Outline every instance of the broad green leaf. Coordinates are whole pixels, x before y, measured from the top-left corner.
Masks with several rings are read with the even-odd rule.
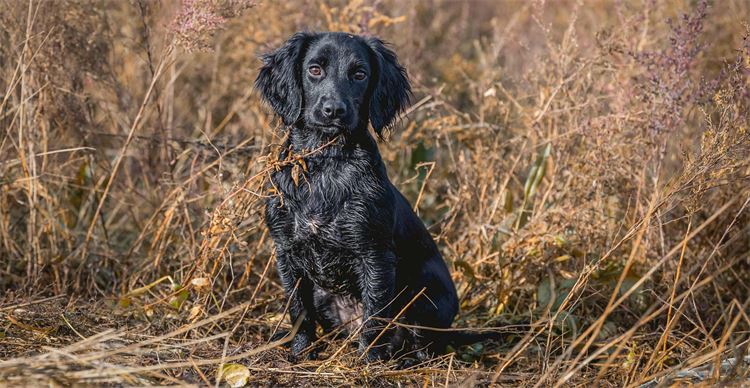
[[[555,325],[562,333],[567,334],[572,336],[570,337],[577,337],[578,333],[578,329],[579,325],[578,318],[574,315],[565,310],[559,312],[555,321]]]

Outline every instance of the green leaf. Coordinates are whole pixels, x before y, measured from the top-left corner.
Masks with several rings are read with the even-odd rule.
[[[426,147],[423,141],[419,141],[416,146],[412,148],[411,157],[411,167],[413,168],[422,163],[430,160],[433,154],[433,150]]]
[[[532,165],[531,167],[525,183],[524,186],[524,202],[525,202],[530,198],[531,194],[531,190],[533,183],[536,178],[536,176],[538,168],[536,165]]]
[[[511,213],[513,210],[513,196],[512,191],[506,189],[504,193],[503,202],[503,207],[506,213]]]
[[[525,196],[524,201],[527,202],[535,193],[538,186],[546,173],[547,160],[551,152],[551,144],[548,144],[544,149],[537,157],[534,164],[531,168],[524,186],[524,192]]]
[[[562,248],[568,245],[569,243],[567,239],[562,235],[559,234],[554,236],[554,243],[558,248]]]
[[[539,184],[546,174],[547,160],[550,154],[551,150],[551,144],[548,143],[544,150],[540,154],[537,158],[536,163],[537,168],[535,177],[531,187],[529,196],[533,196]]]
[[[564,310],[558,314],[554,324],[562,333],[567,334],[571,334],[572,337],[577,337],[578,333],[579,321],[577,317],[569,312]]]
[[[174,309],[179,310],[183,303],[187,300],[189,296],[189,292],[187,288],[183,287],[178,283],[172,283],[172,289],[178,292],[169,299],[169,303]]]
[[[636,284],[640,279],[639,277],[631,275],[627,275],[623,280],[620,288],[617,293],[621,296],[628,292],[631,289],[636,286]],[[629,297],[632,298],[638,295],[641,291],[641,286],[639,285],[630,295]]]
[[[598,337],[601,340],[603,340],[614,337],[618,332],[618,329],[616,324],[610,321],[606,321],[608,322],[605,322],[600,331]]]
[[[480,342],[473,344],[468,347],[468,351],[472,354],[477,356],[481,356],[483,352],[484,348],[483,344]]]
[[[537,290],[537,303],[539,307],[544,309],[549,305],[552,295],[551,283],[549,278],[544,278],[539,284]]]
[[[551,307],[551,311],[553,312],[557,311],[561,307],[576,283],[576,279],[561,279],[561,281],[555,283],[555,290],[552,289],[552,282],[550,278],[544,278],[539,284],[537,288],[537,301],[539,309],[546,309],[554,295],[554,300]]]

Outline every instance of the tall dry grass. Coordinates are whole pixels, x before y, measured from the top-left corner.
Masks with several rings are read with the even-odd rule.
[[[0,381],[4,384],[213,384],[227,376],[248,376],[254,384],[453,385],[555,386],[579,384],[606,386],[667,385],[680,380],[713,383],[747,380],[750,288],[750,134],[750,5],[740,0],[715,2],[483,1],[466,2],[332,1],[322,3],[183,0],[179,2],[62,1],[0,2],[0,196]],[[332,341],[320,361],[291,365],[271,334],[292,325],[284,319],[285,300],[273,268],[274,254],[261,218],[269,171],[294,163],[271,158],[285,133],[250,88],[259,64],[257,57],[299,29],[338,30],[377,35],[392,42],[414,83],[415,102],[389,141],[380,145],[392,179],[425,221],[451,267],[462,302],[457,327],[502,327],[509,332],[506,344],[465,348],[404,371],[385,365],[362,365],[345,341]]]

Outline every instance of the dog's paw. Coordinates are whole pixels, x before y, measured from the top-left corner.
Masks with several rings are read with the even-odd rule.
[[[396,361],[395,362],[395,369],[399,370],[403,370],[411,368],[419,364],[420,362],[419,360],[412,358],[402,358]]]
[[[311,347],[314,341],[309,336],[302,333],[298,333],[294,338],[291,343],[291,353],[289,359],[292,362],[298,362],[304,360],[314,360],[318,358],[318,353],[317,349]]]
[[[373,346],[368,349],[360,347],[360,352],[364,353],[364,360],[368,363],[384,361],[389,360],[391,355],[389,350],[386,346],[380,345],[382,346]]]
[[[396,360],[395,368],[400,370],[408,369],[417,366],[430,359],[430,354],[422,350],[420,350],[413,353],[406,357],[402,357]]]
[[[285,330],[279,330],[271,336],[269,342],[273,342],[278,341],[288,336],[289,332]],[[287,348],[291,346],[291,342],[287,342],[282,345],[282,346],[287,347]]]
[[[304,361],[310,361],[317,360],[319,357],[318,351],[315,348],[310,350],[295,354],[295,353],[291,352],[288,354],[287,359],[290,362],[295,364]]]

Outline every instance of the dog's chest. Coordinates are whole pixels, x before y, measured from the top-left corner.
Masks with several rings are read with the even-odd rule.
[[[366,222],[360,215],[364,208],[359,186],[364,184],[367,178],[356,173],[352,167],[346,165],[341,167],[331,167],[308,174],[292,185],[285,185],[284,198],[289,217],[292,223],[291,237],[295,240],[303,240],[318,239],[336,241],[342,241],[342,232],[358,223]]]
[[[360,194],[359,186],[366,183],[365,179],[344,167],[334,171],[329,170],[308,174],[296,184],[288,182],[289,177],[284,175],[284,170],[273,177],[283,196],[283,205],[280,198],[275,198],[269,201],[267,220],[272,236],[279,247],[283,247],[293,266],[306,274],[319,286],[332,292],[344,294],[358,294],[354,288],[361,266],[361,258],[358,254],[360,241],[356,237],[355,230],[362,230],[368,219],[364,216],[367,202]]]
[[[356,278],[360,272],[361,259],[357,254],[357,243],[348,237],[348,231],[356,227],[351,221],[348,207],[345,201],[336,212],[330,214],[327,210],[322,212],[314,206],[300,206],[299,210],[289,216],[292,220],[287,236],[290,243],[290,253],[294,266],[306,274],[320,287],[334,293],[341,294],[355,294],[359,292],[352,286],[357,284]]]

